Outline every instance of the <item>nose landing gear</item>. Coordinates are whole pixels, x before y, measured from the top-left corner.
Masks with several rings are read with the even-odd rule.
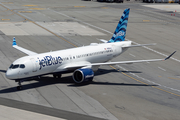
[[[17,90],[22,90],[22,88],[23,88],[21,84],[23,81],[21,80],[19,80],[15,82],[19,82],[18,83],[19,86],[17,86]]]

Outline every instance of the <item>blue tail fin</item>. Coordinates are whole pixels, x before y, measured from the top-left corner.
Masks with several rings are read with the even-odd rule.
[[[108,43],[117,42],[124,41],[125,40],[126,32],[126,31],[128,20],[130,8],[126,9],[125,9],[118,24],[116,29],[112,37],[108,42]]]

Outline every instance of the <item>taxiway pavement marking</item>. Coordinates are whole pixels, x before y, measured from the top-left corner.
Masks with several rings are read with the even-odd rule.
[[[21,5],[24,6],[30,7],[37,6],[39,5]]]
[[[45,10],[47,8],[29,8],[27,9],[34,10]]]
[[[166,71],[166,70],[160,67],[157,67],[160,69],[164,71]]]
[[[76,8],[82,8],[87,6],[73,6]]]
[[[121,72],[122,74],[134,80],[143,84],[148,85],[148,84],[137,79],[132,77],[133,76],[130,76],[123,72]],[[120,70],[118,70],[114,67],[111,65],[110,66],[110,67],[120,72]]]
[[[1,17],[5,17],[10,16],[15,14],[13,12],[12,14],[6,15],[1,16]],[[6,19],[5,18],[5,20],[6,20]],[[9,18],[9,20],[10,20],[10,19]]]
[[[13,4],[13,2],[0,2],[3,4]]]
[[[128,54],[131,55],[131,56],[136,57],[136,56],[130,53]]]
[[[30,22],[31,22],[40,27],[54,35],[63,40],[67,42],[75,47],[78,47],[76,45],[70,42],[63,38],[51,31],[40,25],[33,21],[32,21],[29,19],[17,13],[12,10],[9,10],[12,12],[21,17]],[[7,9],[10,9],[4,6],[4,5],[0,4],[1,6]]]
[[[168,77],[169,79],[173,79],[180,80],[180,78],[176,78]]]
[[[150,22],[150,20],[143,20],[143,22]]]
[[[180,95],[178,94],[176,94],[166,90],[153,86],[152,85],[153,88],[163,91],[167,93],[169,93],[176,96],[180,97]]]
[[[149,80],[139,76],[133,73],[129,72],[130,74],[137,77],[138,78],[150,83],[163,87],[174,91],[180,92],[180,90],[172,88],[171,88],[167,86],[162,85]],[[170,93],[177,96],[180,96],[180,95],[174,93],[160,88],[158,89],[161,90],[165,92]],[[115,65],[118,67],[124,70],[125,71],[129,71],[124,68],[118,65]],[[124,75],[125,75],[129,77],[130,76],[124,73]],[[152,87],[157,89],[159,87]],[[118,70],[114,67],[112,67],[112,68]],[[137,79],[133,79],[136,80],[137,82]],[[147,82],[146,85],[148,85]],[[139,79],[138,82],[140,81]],[[161,76],[160,75],[160,77],[161,77]],[[141,82],[142,84],[142,81]]]
[[[9,21],[11,19],[0,19],[3,21]]]
[[[19,13],[32,13],[32,11],[19,11]]]

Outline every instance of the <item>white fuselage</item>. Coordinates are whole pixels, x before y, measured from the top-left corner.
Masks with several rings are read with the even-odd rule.
[[[20,58],[13,62],[13,65],[25,65],[24,69],[19,67],[17,68],[11,69],[9,68],[6,73],[6,77],[9,79],[21,79],[36,76],[40,76],[46,74],[56,73],[67,72],[70,70],[65,67],[69,66],[74,66],[79,64],[98,63],[106,62],[119,55],[123,52],[124,52],[124,48],[123,50],[122,47],[131,45],[131,41],[121,41],[123,42],[109,43],[101,43],[103,44],[91,43],[89,46],[85,46],[81,47],[62,50],[51,52],[44,53],[31,56],[27,56]],[[91,65],[91,67],[93,71],[97,70],[95,66],[94,70]],[[74,71],[74,69],[70,69],[73,71]]]

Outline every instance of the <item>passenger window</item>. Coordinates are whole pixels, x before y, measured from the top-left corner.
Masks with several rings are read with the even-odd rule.
[[[13,65],[12,69],[15,69],[19,67],[19,64],[15,64],[17,65]]]
[[[20,68],[25,68],[25,66],[26,65],[22,64],[21,63]]]

